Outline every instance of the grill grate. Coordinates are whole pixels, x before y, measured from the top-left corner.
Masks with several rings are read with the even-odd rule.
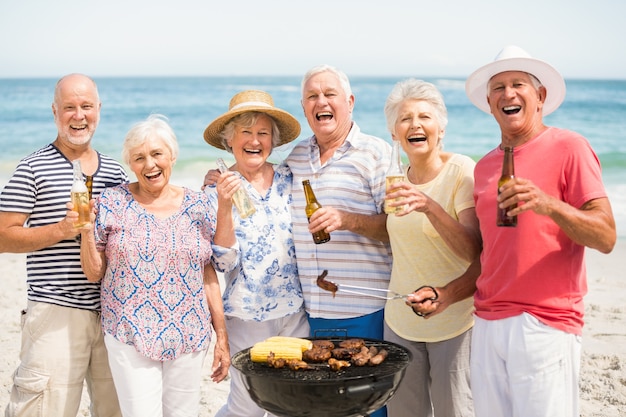
[[[246,375],[266,377],[274,379],[309,382],[314,381],[338,381],[363,378],[382,377],[395,374],[404,368],[411,358],[407,350],[400,346],[384,341],[364,339],[368,347],[373,345],[388,351],[388,357],[380,365],[358,367],[353,365],[340,371],[333,371],[323,364],[312,364],[315,369],[294,371],[286,367],[279,369],[271,368],[267,364],[251,362],[249,354],[249,348],[235,354],[232,360],[232,365]],[[330,340],[337,343],[346,339],[322,338],[326,340]]]

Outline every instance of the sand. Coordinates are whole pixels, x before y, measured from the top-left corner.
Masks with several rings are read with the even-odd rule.
[[[626,302],[626,281],[623,277],[626,257],[626,241],[622,240],[611,254],[605,255],[593,250],[587,250],[589,293],[586,298],[586,325],[584,329],[581,380],[581,417],[614,417],[626,415]],[[20,331],[19,322],[20,310],[26,306],[25,281],[25,256],[21,254],[0,254],[0,274],[3,278],[3,289],[0,293],[0,349],[2,353],[0,361],[0,413],[4,412],[12,384],[11,376],[18,364],[20,341]],[[225,401],[228,394],[229,384],[228,379],[216,385],[209,379],[212,356],[210,351],[205,364],[205,375],[202,386],[201,412],[200,417],[212,417]],[[89,416],[87,395],[85,394],[78,416]]]

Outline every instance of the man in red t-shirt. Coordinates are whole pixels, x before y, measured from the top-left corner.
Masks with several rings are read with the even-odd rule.
[[[466,94],[478,108],[493,115],[501,130],[501,144],[481,159],[476,165],[474,195],[483,243],[475,295],[476,321],[472,339],[471,362],[471,383],[477,416],[578,417],[578,385],[584,308],[583,298],[587,291],[584,252],[586,246],[609,254],[616,242],[615,220],[602,182],[600,163],[586,139],[577,133],[544,125],[542,118],[557,109],[565,97],[565,83],[561,75],[549,64],[531,57],[519,47],[510,46],[503,49],[493,62],[481,67],[469,76],[466,82]],[[498,189],[505,146],[514,148],[515,177]],[[496,227],[497,207],[508,208],[508,216],[517,216],[517,227]],[[469,270],[476,272],[479,268],[475,265]]]

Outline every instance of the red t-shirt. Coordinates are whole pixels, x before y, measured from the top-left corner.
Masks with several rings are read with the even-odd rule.
[[[531,314],[549,326],[578,335],[582,333],[584,309],[583,298],[587,291],[586,272],[584,262],[584,247],[575,243],[548,217],[529,211],[519,214],[517,227],[496,227],[496,210],[497,182],[501,174],[503,152],[498,146],[476,164],[474,197],[484,245],[481,257],[482,272],[477,282],[477,290],[475,297],[476,314],[483,319],[492,320],[510,317],[526,312]],[[599,160],[586,139],[577,133],[557,128],[548,128],[532,140],[514,149],[515,177],[529,179],[544,192],[557,198],[576,208],[593,199],[606,197]]]

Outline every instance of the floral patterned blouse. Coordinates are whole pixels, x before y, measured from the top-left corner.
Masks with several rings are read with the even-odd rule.
[[[264,321],[283,317],[300,311],[303,307],[302,292],[297,269],[291,217],[291,172],[287,165],[274,166],[275,171],[272,185],[265,195],[261,195],[242,177],[242,183],[255,205],[256,212],[243,220],[233,205],[233,218],[236,236],[240,249],[238,262],[234,268],[220,269],[225,263],[218,264],[218,269],[225,274],[226,286],[223,296],[225,315],[246,320]],[[216,188],[207,186],[204,191],[208,194],[212,210],[217,211],[217,195]],[[216,259],[222,261],[222,254],[215,252]]]
[[[203,272],[205,265],[209,263],[213,252],[211,245],[216,223],[215,212],[208,204],[206,196],[185,188],[183,202],[179,211],[164,219],[154,216],[137,203],[127,184],[104,190],[98,200],[98,213],[95,224],[96,245],[98,250],[105,251],[107,264],[101,287],[103,330],[122,342],[134,346],[139,353],[151,359],[160,361],[173,360],[182,354],[207,349],[211,338],[211,318],[203,286]],[[236,259],[236,254],[231,254],[232,260]],[[221,261],[229,260],[226,255]]]

